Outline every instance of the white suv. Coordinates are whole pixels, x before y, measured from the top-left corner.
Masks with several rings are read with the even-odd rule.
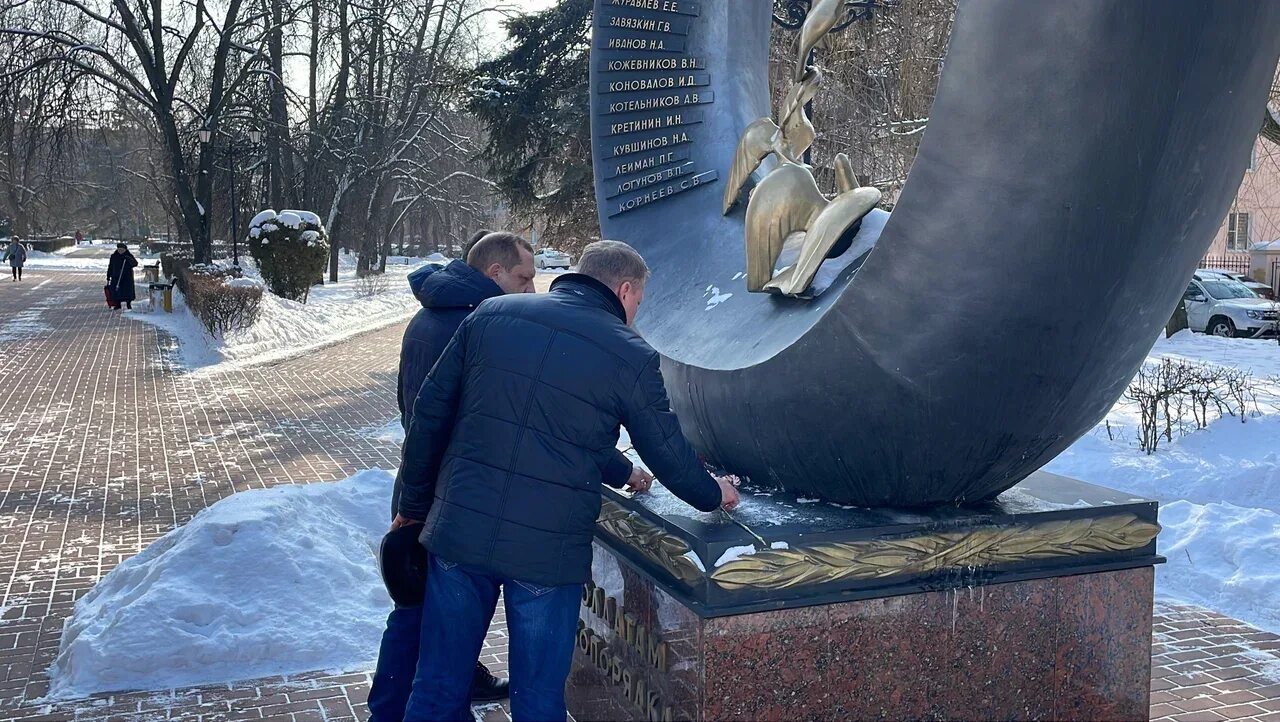
[[[566,254],[555,249],[546,248],[537,250],[534,254],[535,269],[561,268],[567,270],[570,268],[570,257]]]
[[[1195,274],[1184,295],[1188,324],[1192,330],[1218,336],[1244,336],[1255,337],[1270,333],[1276,333],[1280,324],[1280,304],[1261,298],[1239,281],[1222,274],[1204,271]]]

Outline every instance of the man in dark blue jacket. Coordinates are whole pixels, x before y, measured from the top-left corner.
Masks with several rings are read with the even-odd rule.
[[[403,487],[393,528],[425,521],[420,538],[431,552],[419,664],[405,720],[467,720],[472,673],[500,591],[504,594],[509,640],[512,715],[515,720],[565,720],[564,684],[569,671],[582,584],[590,578],[593,533],[600,506],[600,477],[614,455],[620,424],[627,427],[635,449],[671,492],[702,511],[735,506],[738,498],[732,483],[709,476],[684,436],[670,407],[659,368],[660,356],[630,327],[642,299],[648,270],[639,254],[622,242],[603,241],[589,245],[580,258],[578,272],[559,277],[548,294],[505,296],[488,300],[464,321],[424,383],[412,413],[400,474]]]
[[[422,383],[459,326],[483,300],[503,295],[533,292],[534,266],[530,244],[515,234],[480,231],[467,243],[467,263],[456,260],[445,266],[428,265],[408,275],[413,292],[423,306],[408,325],[403,338],[398,379],[398,405],[405,428]],[[422,607],[398,607],[390,613],[380,648],[378,663],[368,700],[372,722],[399,722],[405,710],[419,656],[419,643],[422,615]],[[645,488],[650,478],[642,469],[635,469],[619,452],[609,461],[603,481],[615,487]],[[475,665],[472,698],[478,702],[506,698],[507,684],[479,663]],[[393,517],[401,484],[397,478],[392,500]]]
[[[421,385],[447,343],[464,319],[484,300],[508,293],[533,293],[535,271],[530,244],[518,235],[481,230],[468,242],[466,250],[478,249],[473,260],[469,255],[443,266],[429,264],[408,275],[412,291],[423,307],[410,322],[404,334],[400,358],[397,400],[403,426],[407,429],[408,417]]]

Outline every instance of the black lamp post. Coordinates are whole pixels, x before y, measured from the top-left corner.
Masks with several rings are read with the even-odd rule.
[[[229,136],[224,145],[220,149],[213,141],[213,131],[207,128],[202,128],[198,132],[201,143],[211,148],[215,155],[226,160],[229,173],[229,191],[232,220],[231,234],[233,257],[233,265],[238,266],[239,212],[237,192],[236,173],[237,157],[256,151],[261,139],[261,131],[254,127],[247,131],[247,143],[238,138]]]

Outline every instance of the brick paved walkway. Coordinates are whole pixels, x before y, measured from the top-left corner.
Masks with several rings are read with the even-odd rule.
[[[97,275],[32,270],[22,284],[0,283],[0,308],[18,313],[0,326],[0,368],[25,380],[20,386],[0,385],[0,633],[0,719],[166,719],[227,719],[338,720],[362,715],[368,675],[327,676],[316,674],[223,687],[113,696],[86,703],[51,706],[38,702],[48,690],[46,669],[57,652],[61,628],[75,601],[117,564],[220,498],[244,489],[343,478],[360,468],[397,466],[399,453],[394,443],[377,440],[375,432],[395,417],[395,364],[402,327],[393,327],[284,363],[215,375],[177,373],[173,362],[174,340],[153,327],[106,311]]]
[[[1177,722],[1206,722],[1247,719],[1280,722],[1280,636],[1253,628],[1238,621],[1199,607],[1167,604],[1158,606],[1153,633],[1153,670],[1151,715],[1153,720],[1173,720]]]
[[[237,491],[280,484],[340,479],[361,468],[396,466],[399,449],[374,433],[394,417],[395,364],[402,327],[387,328],[294,360],[215,375],[178,373],[173,362],[174,339],[150,327],[104,310],[97,275],[33,270],[22,284],[0,283],[0,370],[18,369],[22,386],[0,385],[0,720],[284,720],[291,721],[364,719],[369,674],[330,675],[315,673],[209,687],[129,693],[54,705],[40,701],[49,688],[46,671],[57,650],[61,628],[75,601],[118,563],[213,502]],[[1195,607],[1163,606],[1157,610],[1152,716],[1179,721],[1253,718],[1280,722],[1280,638]],[[483,659],[501,673],[507,662],[501,616],[489,638]],[[485,721],[509,719],[501,706],[477,710]]]

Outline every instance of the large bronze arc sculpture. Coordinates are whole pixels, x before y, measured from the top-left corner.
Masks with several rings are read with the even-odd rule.
[[[671,398],[689,436],[708,459],[763,484],[840,502],[871,506],[920,506],[985,500],[1017,483],[1066,448],[1101,419],[1141,363],[1225,214],[1249,160],[1280,51],[1280,3],[1269,1],[1128,0],[1096,1],[961,0],[939,89],[915,165],[891,217],[878,210],[864,220],[857,247],[876,244],[863,263],[852,263],[812,300],[746,292],[742,206],[723,216],[721,196],[738,139],[751,122],[770,115],[767,61],[771,0],[708,0],[669,2],[598,0],[591,76],[598,197],[604,236],[636,245],[655,269],[638,326],[662,355]],[[628,119],[656,117],[627,112],[609,82],[654,76],[610,60],[658,57],[692,58],[700,100],[684,107],[697,122],[685,137],[668,135],[672,156],[655,157],[618,143],[662,134],[619,135]],[[609,45],[608,37],[664,38],[609,19],[666,5],[695,15],[675,54],[636,52],[637,42]],[[700,175],[650,197],[620,192],[619,160],[675,162]]]

